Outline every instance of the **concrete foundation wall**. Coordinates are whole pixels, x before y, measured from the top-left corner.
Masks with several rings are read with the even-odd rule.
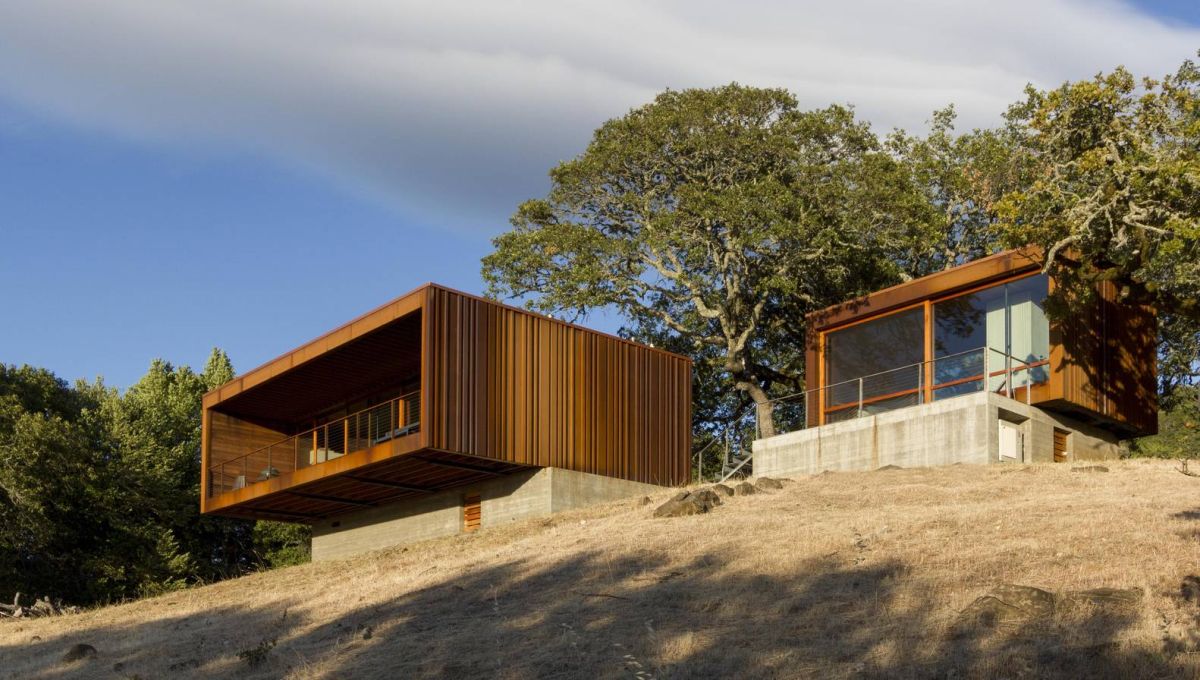
[[[654,493],[662,491],[663,487],[639,482],[557,468],[549,468],[551,484],[551,512],[558,512],[602,503],[623,498]]]
[[[754,473],[763,476],[780,476],[817,473],[826,470],[872,470],[883,466],[920,467],[960,463],[979,464],[1000,462],[1000,422],[1013,423],[1021,433],[1021,449],[1016,460],[1027,462],[1048,462],[1053,460],[1054,429],[1068,432],[1068,460],[1097,460],[1120,457],[1123,447],[1113,434],[1057,414],[992,393],[978,393],[785,434],[754,442]]]
[[[487,480],[483,482],[450,489],[424,497],[404,499],[387,505],[337,516],[313,526],[312,557],[314,561],[340,558],[371,550],[459,533],[463,531],[463,502],[468,495],[480,494],[481,530],[516,521],[646,493],[661,491],[662,487],[598,475],[556,468],[536,468]]]

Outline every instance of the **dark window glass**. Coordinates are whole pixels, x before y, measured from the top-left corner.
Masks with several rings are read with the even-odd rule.
[[[849,404],[857,404],[860,394],[858,378],[865,378],[862,382],[862,396],[864,400],[879,398],[919,387],[919,370],[914,366],[923,360],[924,324],[923,309],[919,307],[861,323],[827,334],[825,340],[825,383],[828,387],[825,399],[826,408]]]

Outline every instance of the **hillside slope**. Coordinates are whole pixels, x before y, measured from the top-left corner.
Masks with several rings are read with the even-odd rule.
[[[1073,472],[1070,465],[967,467],[829,474],[796,480],[777,493],[732,498],[708,515],[663,519],[651,518],[653,506],[629,501],[340,561],[300,566],[56,619],[0,621],[0,678],[296,677],[836,677],[1109,676],[1194,677],[1200,669],[1196,602],[1188,578],[1200,572],[1200,479],[1183,476],[1165,462],[1130,461],[1108,464],[1111,472]],[[1059,592],[1100,587],[1145,589],[1142,601],[1126,608],[1084,604],[995,624],[962,617],[973,601],[1006,582]],[[70,664],[59,660],[77,642],[95,646],[97,656]]]

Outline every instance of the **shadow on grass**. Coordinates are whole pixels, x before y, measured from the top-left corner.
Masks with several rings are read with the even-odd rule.
[[[255,649],[261,643],[285,635],[302,621],[289,613],[288,605],[248,608],[222,603],[201,614],[169,615],[170,596],[164,598],[163,616],[131,625],[84,628],[42,638],[31,635],[27,642],[0,646],[0,678],[113,678],[144,679],[167,677],[208,677],[240,670],[249,666],[236,657],[238,652]],[[97,649],[96,655],[74,663],[62,663],[63,654],[75,644],[89,644]],[[10,620],[3,625],[19,629],[23,622]]]
[[[167,618],[116,631],[84,631],[19,649],[0,647],[0,659],[15,653],[52,661],[41,677],[91,676],[83,665],[75,669],[52,665],[65,647],[90,633],[146,639],[146,648],[120,658],[109,655],[86,662],[100,677],[201,677],[220,672],[245,677],[537,677],[541,678],[894,677],[1183,677],[1192,675],[1167,656],[1122,644],[1120,636],[1138,620],[1138,612],[1083,611],[1067,618],[1005,628],[955,624],[956,613],[933,594],[920,592],[905,565],[894,561],[856,565],[830,560],[810,561],[783,576],[739,572],[720,554],[699,555],[689,563],[650,550],[627,558],[585,552],[549,564],[514,562],[489,565],[390,600],[361,605],[314,628],[299,616],[283,616],[283,608],[246,609],[224,606],[200,616]],[[258,668],[231,657],[267,638],[279,641]],[[196,665],[169,668],[164,653]],[[113,662],[123,663],[120,674],[110,671]]]

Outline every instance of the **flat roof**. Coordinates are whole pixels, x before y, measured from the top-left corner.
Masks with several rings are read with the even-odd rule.
[[[809,330],[823,331],[846,322],[886,313],[926,300],[946,296],[993,281],[1040,269],[1043,259],[1042,252],[1033,245],[1022,248],[1004,251],[896,285],[807,314]]]
[[[307,342],[239,375],[230,381],[205,393],[202,402],[205,408],[213,406],[340,346],[423,308],[426,292],[431,289],[437,289],[526,315],[548,320],[554,323],[651,351],[658,352],[691,363],[691,359],[685,356],[623,338],[610,333],[600,331],[470,293],[428,282]]]

